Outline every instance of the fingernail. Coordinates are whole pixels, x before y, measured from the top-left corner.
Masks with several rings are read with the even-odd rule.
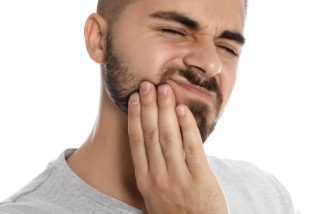
[[[176,109],[177,115],[181,117],[185,116],[186,114],[184,107],[180,106],[179,105]]]
[[[139,94],[135,93],[136,94],[132,94],[130,97],[129,101],[132,105],[136,105],[139,104]]]
[[[159,97],[165,97],[167,95],[168,91],[167,87],[164,85],[160,85],[158,88],[158,93]]]
[[[143,82],[142,84],[141,82],[140,89],[141,94],[148,94],[150,91],[150,84],[147,82]]]

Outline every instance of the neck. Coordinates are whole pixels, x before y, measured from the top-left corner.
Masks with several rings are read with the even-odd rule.
[[[93,129],[85,143],[67,160],[68,164],[77,175],[87,183],[96,189],[110,196],[137,208],[140,209],[145,210],[145,206],[136,184],[128,137],[127,122],[127,115],[119,110],[108,96],[103,86],[102,85],[101,99],[99,113]]]

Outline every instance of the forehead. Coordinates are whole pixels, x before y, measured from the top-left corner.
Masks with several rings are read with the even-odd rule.
[[[145,19],[150,17],[150,15],[158,11],[175,11],[184,14],[192,19],[197,21],[203,28],[204,30],[211,31],[221,31],[227,30],[236,31],[242,33],[244,28],[245,12],[244,0],[163,0],[136,0],[129,5],[124,13],[125,16],[133,16],[139,18]]]

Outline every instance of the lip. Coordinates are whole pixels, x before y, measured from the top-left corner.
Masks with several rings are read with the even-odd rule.
[[[213,92],[210,92],[206,89],[202,87],[195,85],[193,85],[188,82],[180,80],[174,80],[171,79],[167,80],[168,85],[169,83],[172,87],[175,86],[176,86],[183,89],[184,91],[188,92],[189,95],[187,96],[193,96],[193,95],[199,98],[199,99],[206,100],[204,101],[211,103],[209,104],[213,104],[215,100],[213,94]]]

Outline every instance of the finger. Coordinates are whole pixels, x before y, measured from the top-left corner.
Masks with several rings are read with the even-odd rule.
[[[182,134],[183,142],[183,147],[185,152],[185,156],[189,171],[194,176],[202,174],[203,170],[207,169],[208,165],[206,156],[203,147],[202,141],[198,127],[196,122],[190,110],[184,105],[180,105],[176,107],[176,111]]]
[[[129,100],[128,107],[128,130],[130,147],[136,176],[137,177],[144,175],[148,170],[148,162],[144,144],[142,128],[141,119],[141,107],[140,105],[139,94],[137,93],[131,95]]]
[[[159,141],[158,115],[157,97],[156,92],[154,85],[148,82],[143,82],[140,86],[141,113],[141,119],[143,135],[147,155],[148,159],[149,169],[152,173],[156,173],[167,168],[162,154],[161,147]]]
[[[159,123],[159,131],[160,129],[159,137],[162,150],[168,170],[174,173],[178,172],[182,174],[186,167],[181,134],[178,119],[176,115],[175,108],[175,99],[174,94],[172,90],[169,85],[160,85],[158,88]]]

